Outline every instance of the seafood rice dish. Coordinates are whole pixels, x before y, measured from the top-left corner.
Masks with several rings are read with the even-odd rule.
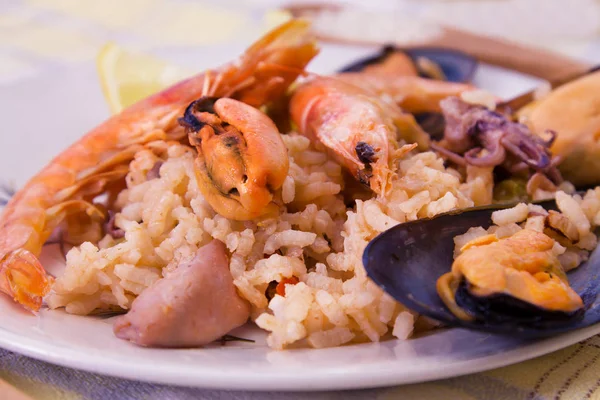
[[[363,70],[322,76],[305,69],[319,51],[306,22],[292,19],[256,42],[237,61],[189,78],[130,107],[107,120],[53,160],[11,199],[0,219],[0,291],[33,313],[43,307],[80,316],[114,311],[114,335],[138,345],[156,347],[196,347],[216,340],[249,321],[268,332],[267,344],[274,349],[309,346],[319,348],[390,339],[409,339],[413,333],[435,328],[437,323],[406,309],[367,277],[362,261],[363,250],[373,238],[397,224],[435,216],[453,210],[510,201],[521,202],[513,208],[496,212],[491,229],[475,227],[456,239],[454,274],[471,276],[468,268],[456,267],[465,256],[486,258],[469,251],[506,244],[506,238],[549,256],[557,277],[582,263],[597,244],[593,229],[600,224],[600,188],[581,193],[561,175],[562,156],[553,155],[552,146],[562,133],[528,123],[535,110],[518,120],[494,106],[500,100],[468,84],[421,77],[410,61],[400,52]],[[50,239],[69,244],[64,272],[50,277],[37,257]],[[433,139],[417,122],[415,115],[426,112],[444,115],[444,138]],[[562,308],[577,309],[578,302],[564,284]],[[548,212],[532,202],[555,197],[560,210]],[[459,314],[451,293],[443,300]]]

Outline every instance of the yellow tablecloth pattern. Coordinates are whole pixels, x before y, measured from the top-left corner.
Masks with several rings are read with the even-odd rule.
[[[255,36],[269,24],[265,11],[284,2],[276,0],[259,0],[204,2],[149,0],[5,0],[0,3],[0,85],[29,77],[49,68],[59,65],[89,61],[105,41],[114,40],[142,48],[197,46],[208,44],[226,43],[241,34]],[[36,399],[164,399],[231,398],[243,400],[258,399],[359,399],[366,398],[389,399],[465,400],[480,399],[600,399],[600,337],[595,337],[546,356],[512,366],[463,377],[416,385],[338,393],[257,393],[191,389],[149,384],[107,377],[56,366],[0,349],[0,377]],[[554,42],[557,49],[584,59],[600,61],[600,25],[593,27],[597,20],[583,22],[591,26],[577,28]],[[594,0],[570,1],[571,7],[587,7],[592,13],[600,9]],[[422,4],[418,11],[430,16],[436,16],[435,5],[424,10]],[[552,43],[552,37],[546,32],[546,38],[537,38],[537,43]],[[194,36],[185,30],[184,26],[195,26]],[[374,0],[373,7],[390,4]],[[552,0],[544,0],[544,4],[559,4]],[[477,26],[466,26],[471,29],[477,30]],[[568,27],[568,21],[561,24]]]
[[[157,385],[107,377],[57,366],[0,350],[0,377],[35,399],[52,400],[97,399],[233,399],[241,400],[276,399],[298,399],[331,400],[374,399],[473,400],[484,399],[507,400],[545,400],[600,399],[600,337],[595,337],[554,353],[515,365],[473,375],[427,383],[385,388],[340,392],[292,393],[270,392],[265,393],[207,390]]]

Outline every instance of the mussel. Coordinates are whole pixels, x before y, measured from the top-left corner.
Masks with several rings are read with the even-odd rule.
[[[580,297],[569,285],[566,275],[556,254],[552,251],[555,243],[553,239],[541,232],[529,229],[523,229],[508,237],[499,239],[495,234],[489,234],[469,241],[461,249],[461,254],[454,260],[451,271],[438,278],[436,286],[439,295],[447,307],[459,318],[465,320],[502,320],[522,319],[522,323],[532,325],[551,319],[569,319],[583,312],[583,303]]]
[[[436,69],[431,63],[438,66],[446,80],[453,82],[470,82],[472,79],[477,68],[478,63],[476,59],[469,55],[455,50],[440,48],[418,47],[406,49],[402,49],[391,45],[388,45],[373,55],[353,63],[341,69],[339,72],[358,72],[362,71],[367,67],[381,62],[394,53],[405,53],[412,61],[418,74],[423,77],[432,78],[437,74],[431,72]]]
[[[456,282],[456,301],[462,309],[468,312],[470,318],[459,318],[444,304],[436,289],[436,280],[449,271],[453,263],[454,237],[467,231],[470,227],[481,226],[487,229],[491,224],[491,216],[494,211],[513,205],[496,205],[451,212],[432,218],[401,224],[381,234],[369,243],[363,255],[363,263],[369,277],[385,291],[407,307],[420,314],[441,322],[448,326],[465,328],[493,333],[516,335],[525,338],[544,337],[588,326],[600,321],[600,300],[597,295],[600,288],[600,250],[594,250],[587,261],[568,274],[569,285],[581,298],[584,307],[566,310],[553,310],[545,309],[506,294],[494,293],[483,296],[472,292],[466,279]],[[554,200],[539,203],[548,210],[557,209]]]

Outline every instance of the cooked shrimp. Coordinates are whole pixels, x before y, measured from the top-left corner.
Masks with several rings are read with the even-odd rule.
[[[158,140],[180,140],[185,137],[185,132],[176,121],[191,102],[202,96],[231,97],[255,107],[267,104],[285,93],[288,87],[317,52],[313,39],[308,32],[308,23],[298,20],[293,20],[277,28],[255,43],[236,61],[217,70],[205,72],[183,81],[128,108],[97,127],[53,160],[18,192],[6,207],[0,219],[0,290],[28,309],[34,311],[40,308],[43,297],[49,290],[51,282],[37,258],[43,245],[54,229],[72,215],[104,221],[106,215],[91,201],[111,185],[121,181],[128,171],[127,166],[137,152],[150,142]]]
[[[434,80],[419,77],[417,67],[411,58],[403,52],[393,52],[382,61],[368,66],[360,72],[347,72],[338,74],[337,78],[374,93],[388,101],[394,102],[404,110],[412,113],[427,112],[441,112],[439,102],[448,96],[459,96],[462,92],[475,89],[469,84],[448,82],[441,80]],[[443,76],[443,73],[435,63],[428,68],[436,70],[433,75]]]
[[[390,187],[390,181],[394,173],[396,161],[401,155],[419,145],[425,149],[428,144],[428,136],[419,126],[412,115],[405,113],[394,104],[385,102],[369,91],[333,77],[315,77],[297,88],[290,101],[290,116],[302,134],[325,145],[336,160],[350,171],[357,180],[371,188],[377,194],[384,195]],[[411,145],[401,147],[398,142],[401,138]]]
[[[388,98],[399,106],[404,110],[412,113],[429,112],[441,112],[440,101],[451,96],[459,96],[462,92],[473,90],[473,86],[467,84],[428,79],[415,76],[410,76],[395,74],[388,68],[382,71],[367,73],[344,73],[337,75],[338,78],[367,90],[375,92],[378,96]]]

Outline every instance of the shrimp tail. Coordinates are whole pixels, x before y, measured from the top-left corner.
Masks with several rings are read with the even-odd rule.
[[[47,275],[43,267],[35,255],[24,249],[17,249],[10,253],[8,257],[0,264],[0,290],[13,298],[13,300],[20,304],[27,309],[33,311],[39,309],[42,303],[43,298],[48,292],[51,286],[52,278]]]

